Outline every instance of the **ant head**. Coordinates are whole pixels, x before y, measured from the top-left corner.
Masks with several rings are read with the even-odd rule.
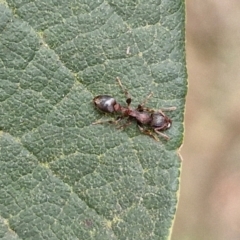
[[[172,124],[172,120],[166,116],[166,115],[161,112],[156,112],[151,115],[152,117],[151,126],[153,127],[162,129],[162,130],[170,128]]]

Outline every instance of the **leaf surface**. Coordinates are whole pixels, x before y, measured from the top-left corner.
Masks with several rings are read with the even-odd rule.
[[[49,1],[10,0],[0,4],[0,190],[0,239],[167,239],[176,209],[180,160],[176,151],[182,143],[183,131],[183,115],[186,91],[186,83],[184,23],[184,4],[182,0],[160,1],[119,1],[114,0],[104,1]],[[178,110],[168,113],[174,124],[166,133],[170,138],[169,142],[162,139],[158,142],[147,136],[140,133],[135,123],[123,130],[116,129],[114,125],[91,125],[97,120],[115,118],[110,115],[106,116],[95,109],[92,102],[93,97],[100,94],[109,94],[115,97],[121,104],[125,105],[125,97],[115,80],[117,76],[121,78],[122,82],[132,95],[132,106],[137,106],[152,91],[154,96],[148,100],[147,106],[156,109],[163,107],[175,106]]]

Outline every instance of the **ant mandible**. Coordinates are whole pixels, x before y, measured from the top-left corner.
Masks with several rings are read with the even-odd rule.
[[[106,95],[99,95],[94,97],[93,101],[97,109],[98,109],[106,113],[118,113],[119,115],[116,120],[101,121],[97,121],[92,124],[112,123],[116,124],[124,118],[128,118],[125,124],[120,127],[123,128],[131,124],[131,120],[135,120],[141,132],[152,137],[157,141],[159,141],[157,137],[153,133],[153,131],[161,136],[167,140],[170,138],[167,135],[161,132],[170,128],[173,121],[162,112],[167,111],[171,111],[177,109],[174,107],[172,107],[159,110],[156,111],[152,109],[146,108],[144,106],[149,98],[153,95],[150,93],[142,103],[138,105],[138,107],[134,109],[130,108],[131,100],[132,102],[129,92],[123,86],[118,76],[116,79],[120,87],[123,91],[126,97],[127,107],[123,107],[118,103],[116,101],[112,96]]]

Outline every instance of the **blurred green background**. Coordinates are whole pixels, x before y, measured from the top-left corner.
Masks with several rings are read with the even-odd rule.
[[[240,240],[240,234],[240,0],[229,0],[187,0],[187,24],[186,29],[187,49],[187,60],[189,87],[186,106],[185,127],[185,137],[183,146],[180,152],[183,158],[183,165],[181,179],[180,199],[173,233],[172,240]]]

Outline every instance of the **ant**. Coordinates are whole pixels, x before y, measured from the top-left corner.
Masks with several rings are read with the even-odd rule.
[[[112,96],[106,95],[99,95],[94,97],[93,101],[97,109],[102,111],[106,113],[117,113],[121,115],[115,120],[101,121],[97,121],[92,124],[99,124],[107,122],[116,124],[124,118],[128,118],[126,123],[119,128],[124,128],[132,123],[131,119],[132,120],[136,120],[139,130],[143,133],[153,138],[157,141],[159,141],[157,137],[153,133],[153,131],[161,136],[167,140],[170,138],[161,131],[171,128],[172,120],[163,113],[163,111],[171,111],[177,109],[174,107],[172,107],[159,110],[156,111],[152,109],[146,108],[144,106],[148,100],[154,93],[150,93],[141,104],[140,103],[136,109],[129,108],[132,100],[130,95],[126,88],[125,90],[118,76],[116,79],[120,87],[123,91],[126,97],[126,101],[127,105],[126,107],[122,106],[118,103],[116,101]],[[147,125],[147,128],[143,127]]]

